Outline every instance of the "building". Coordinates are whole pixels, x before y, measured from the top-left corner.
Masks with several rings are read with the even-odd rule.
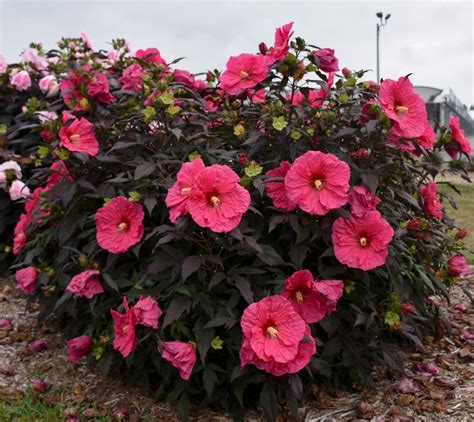
[[[459,100],[451,89],[445,90],[432,87],[422,86],[415,86],[414,89],[423,99],[425,101],[429,119],[437,124],[449,127],[449,115],[459,116],[461,128],[465,131],[465,136],[469,139],[474,151],[474,120],[471,116],[467,107]]]

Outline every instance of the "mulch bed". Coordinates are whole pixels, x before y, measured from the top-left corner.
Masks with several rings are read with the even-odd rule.
[[[322,421],[471,421],[474,415],[474,341],[467,338],[466,333],[474,334],[474,306],[459,285],[452,288],[452,301],[450,306],[440,298],[433,298],[441,303],[452,325],[452,334],[436,340],[432,337],[426,338],[426,351],[409,351],[404,377],[388,371],[374,370],[375,389],[370,390],[354,386],[356,392],[331,391],[326,388],[314,386],[303,406],[299,410],[301,419],[309,422]],[[82,420],[93,419],[100,414],[112,419],[135,420],[174,421],[179,419],[173,406],[166,403],[158,403],[151,397],[146,397],[138,387],[124,384],[118,373],[104,377],[97,368],[88,364],[84,358],[81,362],[72,363],[67,361],[64,337],[57,330],[53,319],[38,327],[36,321],[38,308],[35,304],[28,309],[26,296],[15,290],[11,279],[0,278],[0,318],[10,318],[13,326],[0,328],[0,406],[3,399],[32,393],[39,400],[53,405],[58,404],[66,407],[64,419],[78,418]],[[221,421],[232,420],[229,415],[213,412],[206,409],[192,410],[192,420]],[[415,371],[416,364],[434,363],[439,370],[437,375]],[[47,391],[34,391],[31,387],[33,379],[38,379],[51,386]],[[262,412],[254,411],[248,414],[245,420],[254,421],[266,420]],[[464,291],[474,292],[474,279],[462,280]],[[39,351],[32,348],[34,340],[42,340],[45,344]],[[291,420],[288,412],[278,417],[282,421]],[[464,311],[454,306],[461,303],[466,306]]]

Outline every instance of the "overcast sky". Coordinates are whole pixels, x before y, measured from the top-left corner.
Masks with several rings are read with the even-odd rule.
[[[113,38],[125,37],[129,40],[133,49],[156,46],[167,60],[185,56],[181,66],[195,72],[224,67],[229,56],[245,52],[256,52],[259,42],[264,41],[269,45],[273,43],[274,28],[294,20],[295,34],[318,46],[334,48],[341,65],[354,69],[375,69],[376,61],[375,57],[376,12],[381,11],[392,15],[381,35],[381,75],[386,78],[395,78],[410,73],[414,84],[446,88],[451,87],[462,101],[469,106],[474,103],[473,84],[473,7],[471,1],[360,1],[246,1],[152,1],[94,1],[0,0],[0,52],[11,62],[17,60],[20,53],[32,41],[42,41],[46,48],[52,48],[61,36],[76,36],[81,31],[87,31],[96,48],[107,48],[107,42]]]

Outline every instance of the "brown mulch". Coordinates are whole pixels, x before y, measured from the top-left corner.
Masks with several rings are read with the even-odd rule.
[[[404,377],[377,368],[374,372],[375,389],[370,390],[355,386],[355,394],[342,391],[331,392],[326,388],[314,386],[303,406],[299,410],[301,419],[309,422],[322,421],[471,421],[474,415],[474,341],[462,339],[461,333],[468,332],[474,335],[474,307],[459,285],[452,288],[452,302],[450,306],[439,298],[434,299],[441,303],[452,325],[452,334],[436,340],[430,336],[426,340],[426,350],[409,352]],[[3,398],[25,394],[34,394],[47,403],[65,405],[70,413],[79,408],[87,411],[77,416],[84,420],[98,411],[111,417],[120,413],[128,413],[129,420],[140,420],[146,414],[146,420],[161,421],[179,421],[177,413],[172,405],[158,402],[147,396],[137,387],[125,384],[117,373],[104,377],[96,367],[87,364],[85,359],[75,363],[68,362],[66,356],[65,338],[57,331],[53,319],[38,327],[36,323],[37,307],[26,309],[26,295],[14,290],[14,282],[0,277],[0,318],[10,318],[14,324],[12,329],[0,330],[0,404]],[[193,420],[220,421],[232,420],[229,415],[201,409],[192,411]],[[414,372],[414,366],[418,363],[435,363],[440,373],[433,375]],[[50,384],[51,388],[44,392],[32,392],[31,383],[33,379],[40,379]],[[36,340],[43,340],[46,346],[42,351],[31,351],[31,343]],[[245,420],[256,421],[266,420],[261,412],[250,412]],[[465,290],[474,292],[474,279],[462,281]],[[462,302],[467,307],[464,312],[453,307]],[[280,417],[280,422],[291,420],[287,412]]]

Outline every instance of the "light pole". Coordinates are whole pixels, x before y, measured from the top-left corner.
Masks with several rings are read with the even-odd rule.
[[[380,81],[380,58],[379,47],[380,41],[379,41],[381,29],[386,25],[388,20],[391,16],[391,14],[388,14],[384,16],[382,12],[378,12],[376,15],[379,20],[376,27],[377,28],[376,33],[376,57],[377,61],[376,65],[377,83],[381,82]]]

